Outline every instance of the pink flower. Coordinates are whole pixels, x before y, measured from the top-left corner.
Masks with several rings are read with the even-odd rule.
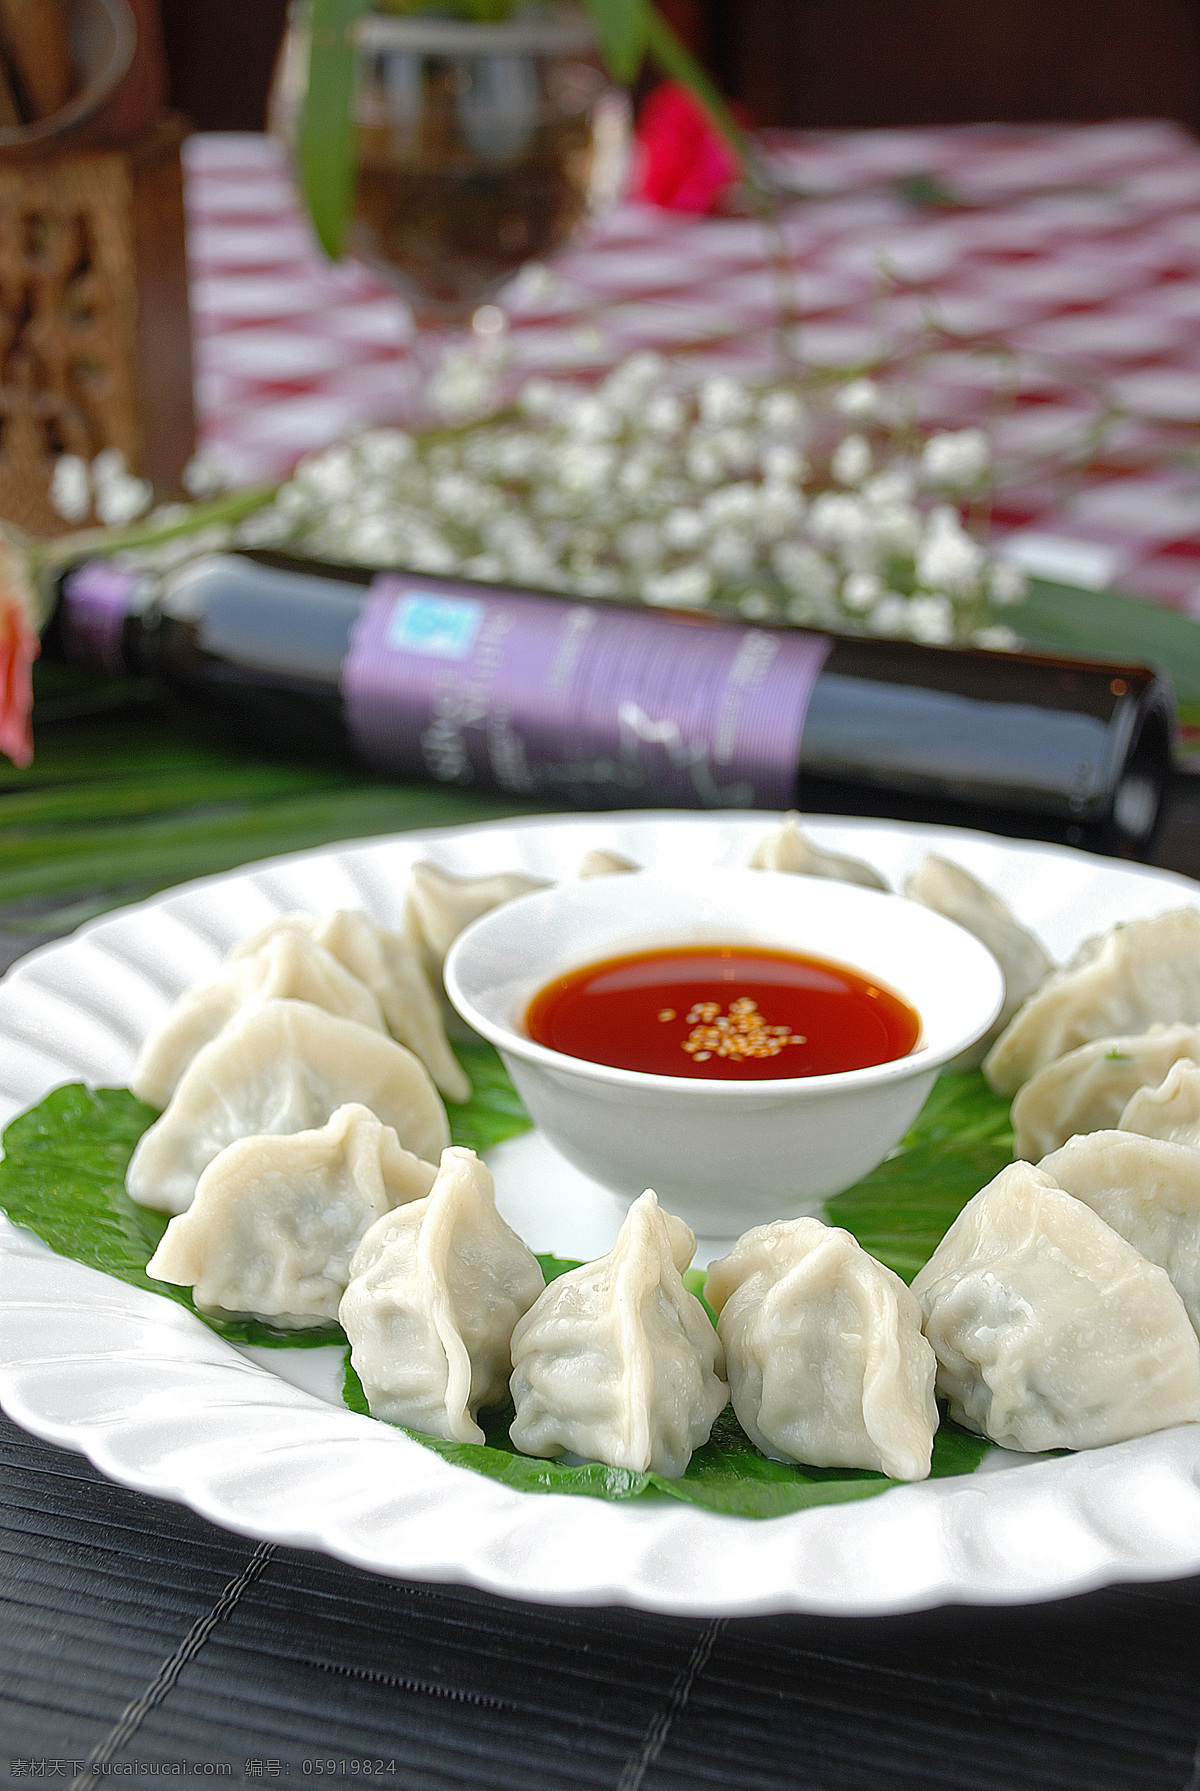
[[[637,148],[631,196],[666,209],[699,214],[709,211],[717,197],[738,180],[741,168],[731,147],[718,132],[696,97],[679,83],[667,81],[654,88],[643,104],[636,128]]]
[[[0,604],[0,749],[19,769],[27,766],[33,758],[31,715],[33,702],[32,665],[40,650],[40,642],[28,619],[24,605],[11,599]]]

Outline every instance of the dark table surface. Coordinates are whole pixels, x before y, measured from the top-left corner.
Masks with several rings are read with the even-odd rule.
[[[801,1617],[684,1621],[620,1609],[552,1608],[516,1603],[464,1588],[384,1580],[326,1558],[234,1537],[179,1507],[108,1483],[79,1456],[36,1440],[0,1415],[0,1781],[190,1778],[308,1782],[365,1778],[416,1791],[717,1786],[729,1791],[938,1791],[1200,1791],[1200,1581],[1119,1587],[1043,1607],[957,1608],[872,1620]],[[1200,779],[1180,778],[1154,855],[1157,862],[1200,876]],[[10,905],[0,920],[2,962],[56,932],[57,901]]]

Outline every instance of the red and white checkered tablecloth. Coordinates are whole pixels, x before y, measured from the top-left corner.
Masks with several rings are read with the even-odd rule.
[[[1090,127],[966,127],[845,133],[766,133],[763,143],[775,166],[802,195],[784,206],[784,231],[799,277],[802,352],[813,364],[842,365],[872,356],[884,340],[930,312],[961,342],[920,361],[923,419],[952,428],[979,420],[988,399],[971,342],[1000,342],[1028,357],[1020,391],[999,427],[1002,449],[1029,452],[1094,409],[1095,400],[1051,369],[1065,359],[1096,374],[1124,409],[1099,458],[1073,483],[1041,479],[1002,494],[993,524],[1031,569],[1094,589],[1112,583],[1200,617],[1200,147],[1177,125],[1132,120]],[[305,453],[360,425],[397,419],[411,402],[415,376],[408,314],[385,285],[358,265],[328,266],[310,241],[278,146],[260,135],[197,135],[185,147],[201,438],[238,482],[281,476]],[[552,264],[553,279],[520,278],[502,294],[518,368],[563,376],[596,375],[637,348],[653,347],[706,369],[761,370],[771,363],[774,296],[759,225],[745,218],[694,218],[625,203]]]

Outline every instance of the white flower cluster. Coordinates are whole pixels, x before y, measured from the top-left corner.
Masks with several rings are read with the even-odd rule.
[[[391,428],[373,429],[306,459],[268,508],[240,526],[238,540],[332,559],[674,607],[724,609],[755,620],[782,620],[940,643],[964,639],[998,647],[1018,644],[1011,630],[997,626],[993,610],[1022,596],[1021,575],[989,556],[963,526],[957,501],[980,490],[989,472],[989,444],[979,429],[937,433],[921,441],[884,426],[881,390],[866,377],[845,381],[819,403],[786,384],[755,388],[722,374],[688,385],[660,356],[643,352],[626,361],[593,390],[536,377],[525,380],[512,412],[422,438]],[[444,408],[463,416],[482,398],[467,349],[444,369]]]
[[[74,524],[83,523],[94,511],[100,522],[109,527],[123,527],[145,514],[154,499],[151,484],[131,473],[124,452],[113,447],[100,452],[90,463],[76,455],[62,454],[55,462],[49,495],[51,504],[64,521]]]

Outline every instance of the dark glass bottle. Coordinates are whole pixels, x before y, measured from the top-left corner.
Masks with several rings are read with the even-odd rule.
[[[1142,666],[824,634],[506,590],[420,574],[373,573],[261,553],[207,555],[158,584],[97,562],[67,575],[53,629],[62,652],[74,662],[142,672],[272,747],[348,753],[379,770],[583,807],[784,807],[900,814],[1069,841],[1108,852],[1141,855],[1149,848],[1171,766],[1173,707],[1169,683]]]

